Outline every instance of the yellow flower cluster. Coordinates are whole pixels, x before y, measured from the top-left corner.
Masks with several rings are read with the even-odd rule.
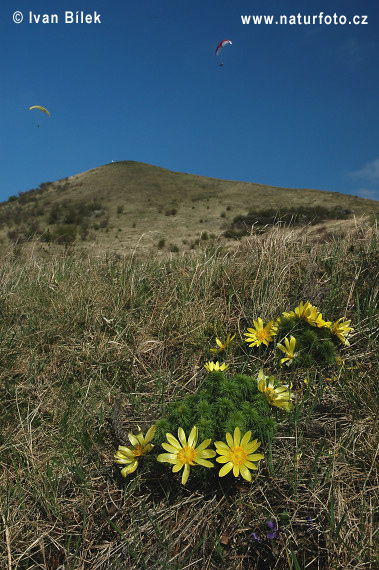
[[[198,429],[195,425],[187,438],[183,429],[179,426],[177,439],[171,433],[166,433],[167,442],[162,443],[162,447],[168,452],[158,455],[157,460],[162,463],[166,462],[173,465],[172,471],[177,472],[183,469],[181,482],[185,486],[190,473],[190,468],[199,465],[209,468],[215,467],[213,463],[208,460],[214,458],[218,454],[216,461],[224,464],[219,472],[219,476],[223,477],[232,470],[235,477],[242,476],[246,481],[251,481],[251,475],[250,470],[257,470],[256,462],[264,458],[264,455],[254,453],[262,443],[256,439],[251,441],[251,431],[246,432],[242,438],[239,427],[235,428],[233,438],[230,433],[226,433],[226,443],[222,441],[215,442],[216,451],[207,448],[212,440],[206,439],[197,447]],[[129,434],[129,439],[134,447],[130,448],[120,446],[114,457],[117,463],[128,463],[126,467],[120,473],[125,477],[137,469],[139,457],[151,451],[153,446],[148,443],[154,436],[156,426],[152,426],[148,431],[144,439],[140,430],[136,436]]]
[[[251,437],[251,431],[246,432],[241,440],[241,434],[240,430],[237,426],[234,431],[234,437],[229,433],[226,434],[226,443],[221,441],[215,442],[216,451],[207,449],[211,441],[210,439],[205,440],[196,448],[198,430],[196,426],[191,429],[191,432],[187,441],[182,427],[178,429],[178,440],[172,434],[166,433],[168,443],[163,443],[162,447],[169,452],[158,456],[157,460],[161,462],[167,462],[173,464],[172,472],[180,471],[183,467],[182,483],[183,485],[187,482],[190,470],[190,466],[200,465],[210,468],[215,465],[207,459],[216,457],[216,452],[219,456],[216,461],[225,465],[219,470],[219,476],[223,477],[232,470],[235,477],[241,476],[248,481],[251,481],[251,476],[250,469],[257,470],[257,466],[253,463],[263,459],[263,455],[254,453],[261,444],[257,439],[250,441]]]
[[[326,321],[318,310],[316,306],[311,305],[308,300],[306,303],[300,302],[299,306],[292,311],[288,312],[283,312],[283,316],[288,318],[295,317],[304,320],[313,326],[320,328],[324,327],[329,329],[332,334],[336,335],[345,346],[350,346],[347,336],[354,330],[350,325],[351,321],[343,318],[338,319],[336,322]]]
[[[330,323],[324,320],[321,314],[315,306],[311,305],[308,300],[305,304],[301,301],[298,307],[296,307],[293,311],[287,312],[283,312],[283,316],[288,318],[292,317],[296,317],[304,320],[313,326],[321,328],[329,325]]]
[[[305,302],[301,301],[298,307],[289,312],[283,312],[282,316],[286,318],[294,318],[301,319],[313,326],[319,328],[325,327],[329,329],[332,334],[336,335],[345,346],[351,346],[347,338],[350,333],[354,330],[350,325],[350,320],[339,319],[335,322],[328,321],[324,319],[322,313],[318,311],[317,307],[313,305],[308,301]],[[281,318],[282,317],[278,317],[275,322],[271,319],[265,326],[261,316],[257,320],[253,320],[254,328],[247,328],[248,332],[244,333],[246,337],[245,341],[249,344],[250,347],[259,346],[263,344],[267,346],[269,342],[273,342],[274,338],[277,334]],[[284,352],[287,357],[280,362],[287,362],[287,366],[296,355],[294,351],[296,341],[294,337],[290,339],[284,339],[285,346],[278,344],[278,348]]]

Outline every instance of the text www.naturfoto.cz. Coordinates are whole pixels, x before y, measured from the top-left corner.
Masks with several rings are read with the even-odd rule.
[[[277,18],[273,15],[241,15],[242,24],[249,25],[247,24],[258,25],[271,25],[275,24],[284,25],[362,25],[368,24],[368,19],[367,15],[355,15],[350,18],[344,15],[338,15],[335,13],[332,15],[321,13],[314,15],[307,15],[298,13],[297,15],[281,15]]]

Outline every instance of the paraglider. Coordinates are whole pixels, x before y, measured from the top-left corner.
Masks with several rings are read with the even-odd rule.
[[[50,117],[50,113],[45,107],[39,106],[32,106],[28,109],[31,110],[36,109],[41,111],[45,113]],[[40,127],[40,124],[37,124],[38,128]]]
[[[48,115],[50,118],[50,112],[45,108],[41,106],[32,106],[28,109],[30,110],[34,109],[38,109],[42,111]]]
[[[226,39],[224,39],[218,44],[215,51],[215,55],[218,56],[223,48],[227,45],[229,44],[232,45],[232,43],[230,40]],[[223,61],[220,61],[222,62],[218,65],[222,66],[224,65]]]

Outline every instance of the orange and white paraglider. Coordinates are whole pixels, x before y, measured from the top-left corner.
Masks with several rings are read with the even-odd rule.
[[[232,43],[230,40],[226,39],[224,39],[218,44],[215,51],[215,55],[218,56],[221,52],[224,47],[229,44],[232,45]],[[220,61],[222,62],[218,65],[222,66],[224,65],[223,61]]]

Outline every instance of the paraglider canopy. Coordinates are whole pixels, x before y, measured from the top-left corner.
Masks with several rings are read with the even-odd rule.
[[[41,106],[33,106],[29,107],[29,110],[36,109],[40,110],[47,114],[50,118],[50,112],[45,108]]]
[[[224,46],[228,44],[232,45],[232,43],[230,40],[226,39],[224,39],[218,44],[215,51],[215,55],[218,56]]]

